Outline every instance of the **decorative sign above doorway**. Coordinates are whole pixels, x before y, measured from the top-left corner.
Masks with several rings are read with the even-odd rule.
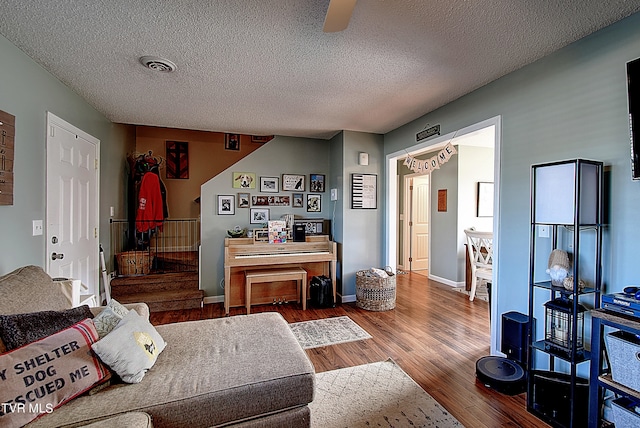
[[[416,136],[416,142],[420,142],[420,141],[435,135],[440,135],[440,126],[439,124],[430,127],[417,133]]]
[[[457,152],[454,146],[450,142],[436,155],[429,159],[425,160],[416,159],[410,155],[408,155],[403,164],[416,173],[431,173],[434,169],[439,169],[441,165],[445,164]]]

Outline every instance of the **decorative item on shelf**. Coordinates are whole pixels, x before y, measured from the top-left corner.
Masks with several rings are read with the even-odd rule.
[[[270,221],[268,223],[269,243],[286,243],[287,241],[288,233],[287,235],[286,221],[282,220],[276,220]]]
[[[227,230],[227,234],[232,238],[241,238],[246,236],[247,229],[245,228],[240,228],[240,226],[236,225],[233,229]]]
[[[547,273],[550,274],[552,285],[560,287],[563,286],[563,282],[567,277],[568,273],[571,268],[568,253],[562,250],[554,249],[551,253],[549,257]]]
[[[574,287],[574,280],[573,276],[568,276],[563,280],[562,284],[565,289],[569,291],[573,291]],[[578,282],[578,290],[580,291],[584,290],[586,286],[585,282],[581,278]]]
[[[545,303],[545,347],[550,350],[559,350],[569,352],[573,347],[573,301],[567,298],[561,297]],[[576,339],[575,348],[578,353],[582,353],[584,344],[584,315],[586,308],[582,305],[578,303],[576,316]]]
[[[261,243],[268,242],[269,240],[269,236],[268,229],[266,228],[261,228],[259,229],[254,229],[253,231],[253,235],[254,243]]]

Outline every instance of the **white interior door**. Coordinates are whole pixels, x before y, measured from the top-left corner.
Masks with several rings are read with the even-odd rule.
[[[99,145],[100,141],[60,119],[48,112],[47,121],[47,173],[46,212],[47,272],[53,277],[62,277],[78,279],[87,286],[90,293],[98,296],[99,288],[99,172]]]
[[[411,270],[425,270],[429,268],[429,215],[430,211],[429,196],[430,194],[429,175],[422,175],[413,178],[412,189],[412,205],[411,220],[412,224],[411,253],[412,261],[411,266]]]

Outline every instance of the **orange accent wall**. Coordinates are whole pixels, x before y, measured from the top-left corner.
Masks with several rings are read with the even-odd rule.
[[[200,194],[202,184],[234,164],[265,144],[263,143],[252,143],[250,135],[240,135],[240,151],[225,150],[225,133],[143,126],[136,126],[136,144],[134,156],[152,151],[154,156],[163,158],[163,163],[161,167],[161,178],[167,188],[167,202],[169,214],[169,218],[197,218],[200,214],[200,205],[194,201]],[[188,142],[189,172],[189,179],[166,179],[166,140]]]

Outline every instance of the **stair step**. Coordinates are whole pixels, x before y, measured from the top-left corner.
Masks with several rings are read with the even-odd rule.
[[[156,312],[170,310],[195,309],[202,307],[204,294],[203,290],[183,290],[179,291],[164,291],[156,292],[130,293],[119,295],[112,295],[114,299],[121,303],[134,303],[143,302],[147,304],[151,312]]]
[[[155,274],[135,276],[124,276],[113,278],[110,283],[112,294],[149,293],[155,293],[163,291],[174,291],[195,290],[199,290],[199,277],[197,272],[195,273],[177,273]]]

